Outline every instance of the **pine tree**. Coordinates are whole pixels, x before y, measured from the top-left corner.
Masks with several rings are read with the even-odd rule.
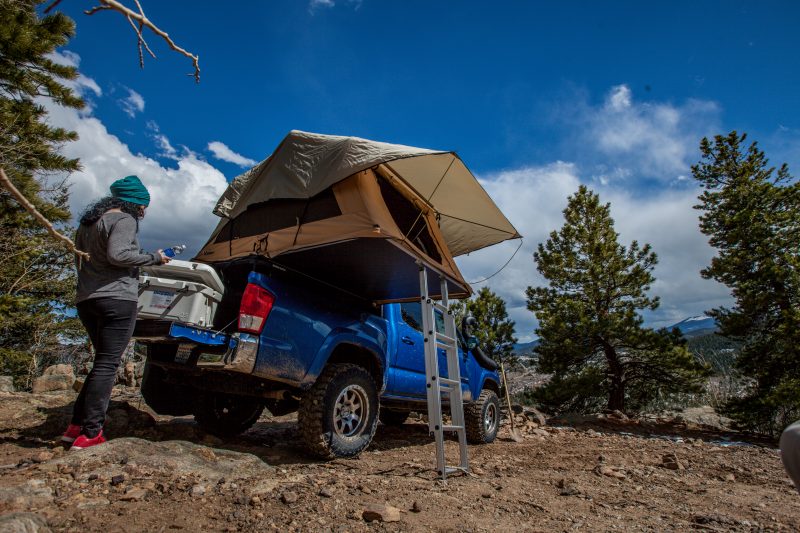
[[[486,355],[496,361],[513,364],[517,361],[513,354],[513,346],[517,341],[514,335],[515,331],[515,323],[508,318],[505,301],[487,287],[483,287],[478,292],[476,296],[468,300],[461,301],[451,307],[454,311],[457,321],[460,321],[461,317],[469,315],[476,319],[476,323],[472,328],[472,334],[478,339],[479,345]]]
[[[658,308],[659,300],[646,295],[654,279],[652,272],[658,258],[647,243],[642,247],[634,240],[628,248],[619,244],[608,204],[602,205],[598,195],[582,185],[575,195],[571,196],[564,211],[565,223],[558,232],[552,232],[546,243],[540,244],[534,256],[538,270],[549,282],[548,287],[527,288],[528,308],[537,315],[540,343],[535,350],[539,356],[539,371],[552,374],[551,382],[533,392],[534,399],[551,408],[559,410],[590,411],[604,406],[612,410],[639,410],[657,397],[673,393],[697,390],[701,379],[707,372],[688,352],[678,332],[656,331],[643,327],[639,310]]]
[[[76,108],[83,107],[81,99],[59,81],[73,79],[78,75],[75,68],[56,64],[47,55],[67,42],[74,32],[74,22],[61,13],[39,19],[35,8],[43,2],[28,0],[0,0],[0,165],[13,183],[48,219],[62,229],[70,218],[68,207],[68,190],[63,181],[52,181],[54,174],[78,170],[78,161],[61,156],[57,150],[62,144],[77,139],[76,134],[47,124],[47,112],[36,99],[48,98],[61,105]],[[61,339],[79,334],[77,320],[67,317],[65,310],[72,302],[74,283],[71,254],[55,246],[46,233],[4,189],[0,194],[0,373],[13,375],[23,381],[57,354]]]
[[[775,171],[755,142],[745,148],[746,135],[734,131],[726,136],[716,136],[713,143],[706,138],[700,142],[701,161],[691,170],[704,189],[696,208],[702,210],[700,228],[719,253],[701,273],[704,278],[717,280],[731,288],[735,303],[733,309],[717,308],[707,313],[719,322],[722,335],[744,342],[735,365],[747,377],[756,382],[745,397],[731,401],[727,407],[728,413],[744,428],[774,435],[800,416],[800,244],[800,185],[791,177],[785,164]]]

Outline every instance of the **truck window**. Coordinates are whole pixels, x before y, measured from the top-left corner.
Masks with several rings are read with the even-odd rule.
[[[417,302],[410,302],[406,303],[401,303],[401,315],[404,322],[411,327],[421,332],[422,332],[422,318],[421,303]],[[435,312],[437,332],[441,334],[445,333],[443,314],[438,310]]]

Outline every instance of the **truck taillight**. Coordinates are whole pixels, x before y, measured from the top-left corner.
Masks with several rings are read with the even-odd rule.
[[[238,323],[238,330],[244,332],[256,334],[260,334],[275,301],[275,297],[270,292],[255,284],[250,283],[246,287],[241,302]]]

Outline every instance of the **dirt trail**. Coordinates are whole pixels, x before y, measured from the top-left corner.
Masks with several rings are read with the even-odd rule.
[[[93,451],[65,452],[51,440],[65,427],[74,394],[35,395],[18,393],[0,395],[0,514],[0,531],[26,523],[31,531],[278,531],[600,531],[625,530],[800,531],[800,497],[783,472],[777,450],[764,445],[728,446],[713,442],[724,438],[739,440],[742,436],[716,433],[683,424],[649,424],[620,420],[585,421],[575,426],[537,428],[529,423],[523,443],[513,443],[505,432],[493,445],[469,447],[473,475],[452,477],[445,486],[437,482],[431,469],[434,447],[423,422],[412,421],[398,428],[380,426],[372,447],[358,459],[316,463],[301,455],[293,417],[264,418],[246,435],[224,442],[199,430],[189,419],[152,416],[131,390],[115,392],[107,433],[114,439]],[[649,435],[677,435],[679,442]],[[450,442],[448,452],[456,457],[456,444]]]

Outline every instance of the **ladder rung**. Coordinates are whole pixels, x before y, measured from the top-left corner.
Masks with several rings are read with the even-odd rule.
[[[464,426],[456,425],[443,425],[442,428],[443,431],[459,431],[464,429]]]
[[[446,474],[450,474],[460,472],[465,472],[466,474],[467,469],[462,467],[446,466],[445,469]]]
[[[444,334],[436,333],[435,336],[436,340],[441,343],[450,345],[455,346],[456,342],[457,341],[453,338],[445,335]]]
[[[447,315],[449,311],[447,307],[437,303],[433,302],[432,305],[434,308],[442,312],[446,315]]]
[[[455,380],[447,378],[440,377],[439,379],[441,384],[452,386],[460,385],[460,381]]]

